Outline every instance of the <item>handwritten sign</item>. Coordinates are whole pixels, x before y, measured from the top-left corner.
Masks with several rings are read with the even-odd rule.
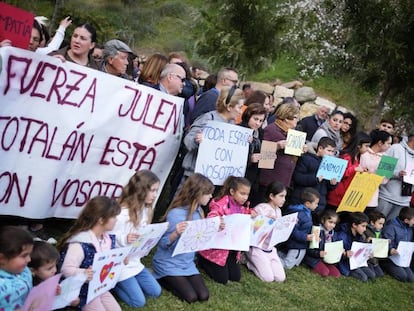
[[[384,155],[382,155],[378,167],[376,171],[376,174],[380,176],[384,176],[387,178],[392,178],[394,174],[394,170],[397,164],[398,160],[397,158],[392,157]]]
[[[291,129],[289,129],[287,134],[285,150],[285,154],[287,154],[299,156],[303,153],[303,148],[305,144],[306,140],[306,137],[307,133]]]
[[[123,248],[117,248],[102,252],[99,252],[95,254],[92,266],[93,271],[94,271],[92,280],[89,282],[87,298],[87,303],[88,303],[100,295],[108,291],[113,288],[116,284],[120,275],[121,270],[124,266],[123,261],[130,251],[130,247],[125,247]]]
[[[363,212],[383,179],[383,177],[375,174],[365,173],[356,173],[351,182],[343,197],[337,210],[337,212],[343,211],[356,212]]]
[[[34,15],[29,12],[5,3],[0,1],[0,41],[7,39],[11,40],[11,44],[15,47],[18,47],[24,49],[28,49],[34,20]]]
[[[327,156],[324,156],[321,162],[316,176],[318,177],[323,176],[323,179],[329,180],[336,179],[338,183],[341,179],[342,179],[349,161],[342,159],[332,156],[325,155]]]
[[[0,76],[0,155],[0,214],[21,216],[28,218],[46,218],[51,217],[76,218],[87,201],[97,195],[116,197],[120,195],[123,186],[137,170],[150,169],[161,179],[161,187],[167,178],[179,147],[182,133],[181,119],[183,99],[107,74],[70,62],[63,63],[56,58],[10,47],[0,48],[0,55],[3,66]]]
[[[406,165],[405,172],[406,170],[406,174],[403,178],[404,182],[411,184],[414,184],[414,163],[412,162],[408,162]]]
[[[214,185],[222,185],[228,176],[244,177],[247,163],[249,143],[249,137],[253,134],[251,129],[222,122],[213,121],[209,121],[203,129],[202,140],[199,147],[195,170],[196,173],[200,173],[207,177],[212,181]]]
[[[62,274],[57,274],[40,283],[40,284],[32,288],[27,298],[23,307],[23,311],[39,311],[52,310],[53,303],[57,288],[61,275]]]
[[[261,144],[260,159],[258,163],[258,168],[273,169],[274,167],[275,161],[277,157],[276,153],[277,151],[277,144],[278,143],[269,141],[263,140]]]

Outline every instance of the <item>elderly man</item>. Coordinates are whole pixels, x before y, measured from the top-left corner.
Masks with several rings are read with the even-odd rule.
[[[300,121],[297,128],[302,131],[307,133],[306,141],[310,141],[311,140],[314,134],[319,127],[319,126],[323,124],[327,118],[328,117],[329,109],[328,107],[321,105],[323,106],[319,106],[315,114],[312,115],[304,118]]]
[[[175,64],[166,64],[161,73],[159,83],[157,88],[161,91],[168,94],[176,96],[181,93],[182,89],[183,89],[184,83],[186,76],[185,70],[179,65]]]
[[[216,109],[216,104],[219,94],[221,90],[224,86],[232,87],[238,83],[238,73],[235,68],[226,67],[221,69],[218,73],[217,78],[217,82],[214,88],[211,89],[202,94],[197,101],[194,109],[192,113],[191,123],[199,116],[207,112],[212,111]]]
[[[129,55],[133,53],[129,46],[123,42],[117,39],[113,39],[105,43],[103,51],[103,61],[101,71],[120,77],[127,79],[131,79],[126,73],[127,67],[129,63]]]

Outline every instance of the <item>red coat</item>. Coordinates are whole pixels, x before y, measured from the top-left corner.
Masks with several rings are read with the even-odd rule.
[[[227,195],[217,201],[212,200],[210,204],[210,211],[207,217],[212,217],[228,215],[236,213],[245,214],[250,214],[250,209],[245,207],[238,204],[228,195]],[[210,249],[208,250],[200,251],[199,254],[206,259],[216,264],[221,266],[225,266],[227,258],[229,254],[229,250],[219,249]]]
[[[348,164],[343,177],[341,181],[338,184],[336,188],[328,193],[327,200],[327,204],[329,205],[338,207],[343,197],[353,178],[356,172],[355,169],[359,166],[359,162],[356,158],[353,164],[351,162],[351,156],[348,154],[344,154],[339,157],[341,158],[348,161]]]

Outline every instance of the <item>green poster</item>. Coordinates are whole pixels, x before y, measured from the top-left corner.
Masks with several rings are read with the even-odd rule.
[[[376,174],[380,176],[384,176],[387,178],[391,178],[394,174],[394,170],[399,159],[384,155],[381,158],[380,162],[377,169]]]

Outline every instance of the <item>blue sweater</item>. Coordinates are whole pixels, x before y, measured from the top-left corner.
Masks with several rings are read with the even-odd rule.
[[[173,257],[172,256],[174,249],[178,241],[178,239],[171,243],[170,240],[170,236],[176,229],[176,224],[186,220],[189,206],[184,207],[178,207],[172,209],[168,212],[166,221],[169,223],[169,227],[160,240],[153,258],[153,269],[155,278],[158,279],[167,276],[189,276],[199,274],[199,272],[195,265],[194,261],[195,253],[193,252],[189,253],[179,254]],[[193,215],[192,220],[197,220],[202,218],[198,209]]]

